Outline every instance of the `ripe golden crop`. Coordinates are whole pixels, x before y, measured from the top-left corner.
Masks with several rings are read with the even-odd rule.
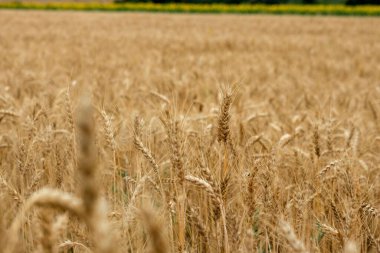
[[[344,252],[379,252],[380,146],[380,39],[379,18],[273,16],[201,15],[11,11],[0,11],[0,252],[146,252]]]

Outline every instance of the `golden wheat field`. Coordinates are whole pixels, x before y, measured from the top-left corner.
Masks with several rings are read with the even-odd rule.
[[[0,11],[0,252],[92,252],[96,253],[181,252],[342,252],[347,253],[380,252],[380,18],[309,17],[305,16],[184,15],[168,14]]]

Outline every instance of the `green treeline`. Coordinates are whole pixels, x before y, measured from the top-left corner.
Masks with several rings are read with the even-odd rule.
[[[380,0],[115,0],[116,3],[137,2],[143,2],[166,3],[193,3],[208,4],[212,3],[233,4],[242,4],[240,3],[249,4],[334,4],[357,5],[376,5],[380,4]]]
[[[76,2],[49,2],[45,3],[41,2],[0,2],[0,9],[16,9],[39,10],[65,10],[88,11],[132,11],[155,12],[182,13],[230,13],[253,14],[285,14],[308,15],[344,15],[367,16],[380,16],[380,5],[362,5],[326,4],[296,4],[292,3],[284,4],[250,4],[246,2],[220,2],[199,2],[193,0],[192,2],[165,2],[161,3],[147,2],[133,2],[129,1],[122,3],[98,3],[94,2],[90,3]]]

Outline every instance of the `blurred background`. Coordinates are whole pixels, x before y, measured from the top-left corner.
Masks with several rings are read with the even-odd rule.
[[[52,0],[22,0],[14,1],[4,0],[0,0],[0,2],[87,2],[110,3],[117,3],[140,2],[168,3],[201,3],[205,4],[212,3],[235,4],[288,4],[326,4],[361,5],[380,5],[380,0]]]

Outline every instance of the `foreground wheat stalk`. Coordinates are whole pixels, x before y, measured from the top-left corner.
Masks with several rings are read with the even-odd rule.
[[[68,193],[53,189],[43,189],[34,193],[25,203],[13,222],[9,230],[9,240],[5,248],[4,252],[12,252],[18,239],[18,233],[25,220],[26,215],[33,207],[48,208],[56,209],[63,212],[67,211],[76,216],[85,222],[89,228],[92,234],[91,236],[95,246],[94,252],[105,253],[109,253],[114,251],[114,247],[112,244],[112,236],[109,231],[107,217],[106,203],[100,196],[96,181],[96,155],[94,145],[94,129],[91,109],[91,104],[86,97],[81,103],[78,121],[79,141],[79,150],[80,156],[78,160],[78,170],[81,177],[81,198],[78,198]]]

